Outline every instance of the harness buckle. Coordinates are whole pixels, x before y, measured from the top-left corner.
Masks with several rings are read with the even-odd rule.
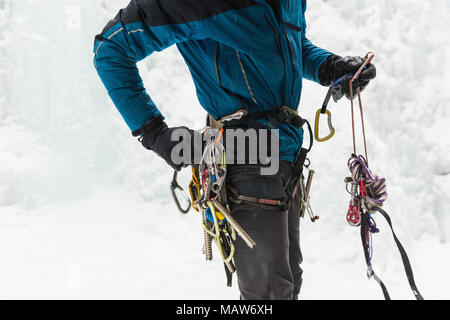
[[[246,116],[248,115],[248,111],[244,109],[241,109],[234,113],[226,116],[220,119],[219,122],[220,122],[225,125],[228,121],[229,122],[236,120],[241,120]]]

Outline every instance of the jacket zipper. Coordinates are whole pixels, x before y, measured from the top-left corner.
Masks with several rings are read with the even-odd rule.
[[[282,59],[283,63],[283,91],[285,91],[286,87],[286,63],[283,51],[282,37],[280,33],[281,33],[282,24],[281,13],[281,7],[280,0],[274,0],[272,9],[273,9],[275,16],[278,22],[279,46],[279,53]],[[285,104],[285,97],[282,97],[282,103]],[[277,37],[276,32],[274,29],[275,37],[275,41]]]
[[[255,97],[252,89],[250,85],[241,59],[240,54],[238,50],[236,50],[236,55],[238,59],[239,64],[247,87],[252,99],[254,103],[258,105],[259,104]]]
[[[284,31],[285,37],[287,41],[289,47],[290,55],[290,59],[293,71],[294,79],[292,82],[291,94],[292,92],[293,94],[295,80],[296,76],[296,72],[295,63],[293,58],[294,52],[293,47],[291,41],[290,41],[287,33],[285,29]]]

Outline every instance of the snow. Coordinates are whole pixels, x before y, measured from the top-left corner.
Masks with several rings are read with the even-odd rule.
[[[194,213],[184,216],[178,213],[170,198],[169,185],[172,173],[160,159],[142,149],[130,133],[109,99],[92,65],[93,38],[127,0],[0,0],[0,298],[53,299],[237,299],[239,295],[236,282],[232,289],[226,288],[223,267],[216,252],[215,261],[206,263],[201,253],[202,235],[199,216]],[[364,54],[368,50],[375,52],[378,78],[363,94],[371,166],[375,172],[387,179],[389,196],[385,207],[391,214],[396,231],[409,253],[419,288],[427,299],[448,299],[450,256],[450,174],[450,146],[448,133],[450,94],[446,84],[450,82],[450,4],[444,0],[423,1],[415,0],[345,0],[338,2],[317,0],[308,2],[309,38],[315,43],[342,55]],[[301,229],[305,276],[302,299],[382,299],[377,283],[367,281],[358,230],[346,225],[345,216],[349,200],[342,180],[347,174],[346,164],[351,148],[349,104],[344,100],[330,107],[337,132],[332,142],[316,145],[311,157],[317,176],[313,186],[312,206],[321,219],[315,225],[304,219]],[[204,117],[196,99],[194,87],[188,71],[174,47],[140,63],[141,74],[153,98],[172,125],[187,125],[193,128],[202,128]],[[374,237],[374,266],[395,299],[412,299],[399,256],[387,225],[380,217],[376,218],[382,233]],[[326,89],[306,81],[301,104],[302,114],[311,119],[326,93]],[[189,174],[186,170],[181,178],[186,184]]]

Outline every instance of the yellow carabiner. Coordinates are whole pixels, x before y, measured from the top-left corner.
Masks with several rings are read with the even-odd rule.
[[[213,237],[215,241],[219,251],[222,257],[224,262],[227,263],[231,262],[235,252],[235,248],[231,241],[230,248],[230,253],[227,257],[222,243],[221,232],[221,230],[219,224],[219,220],[218,216],[219,212],[217,212],[215,206],[211,202],[207,202],[207,205],[211,211],[212,217],[213,215],[214,225],[214,231],[210,230],[206,227],[205,222],[203,222],[203,227],[206,232],[212,237]],[[235,237],[234,232],[235,231],[232,231],[231,238]]]
[[[330,111],[328,110],[326,110],[326,114],[328,117],[328,125],[330,130],[330,134],[327,136],[323,138],[320,138],[319,135],[319,129],[320,117],[322,109],[319,109],[316,114],[315,123],[315,139],[319,142],[324,142],[329,140],[334,136],[335,132],[335,128],[333,127],[332,120],[332,116]]]
[[[201,191],[199,175],[198,169],[193,167],[192,170],[192,179],[189,185],[189,191],[191,199],[192,207],[195,211],[199,212],[200,211],[199,206],[197,202],[200,199],[201,195]]]

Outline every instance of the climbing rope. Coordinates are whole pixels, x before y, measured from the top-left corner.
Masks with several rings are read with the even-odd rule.
[[[390,227],[395,241],[402,258],[403,263],[409,284],[417,300],[424,300],[416,286],[410,262],[408,258],[407,253],[394,232],[390,217],[382,208],[382,207],[388,196],[386,184],[386,180],[378,176],[371,171],[369,167],[367,145],[362,102],[360,88],[357,86],[356,93],[358,99],[362,128],[362,134],[365,156],[357,155],[355,125],[354,105],[353,84],[365,68],[375,58],[373,53],[366,54],[366,61],[349,81],[351,108],[352,125],[353,147],[353,153],[348,162],[348,167],[352,176],[345,179],[345,183],[350,186],[351,199],[349,209],[347,213],[347,222],[352,226],[361,227],[361,237],[367,268],[367,275],[369,279],[372,278],[380,285],[386,300],[390,300],[390,296],[386,287],[382,281],[375,272],[372,265],[373,250],[372,243],[372,235],[379,232],[373,215],[378,212],[386,219]]]
[[[365,196],[363,200],[365,206],[369,211],[374,209],[376,207],[382,207],[384,202],[387,198],[388,195],[386,191],[386,180],[372,173],[370,169],[368,168],[366,159],[362,156],[352,156],[348,162],[348,167],[351,173],[353,181],[361,181],[364,183],[360,187],[370,188],[370,193],[364,192]]]
[[[353,82],[357,81],[359,76],[365,69],[373,60],[375,56],[371,51],[365,57],[365,61],[358,71],[354,75],[349,81],[350,94],[351,110],[352,124],[353,146],[354,153],[356,156],[356,136],[355,131],[354,108]],[[361,118],[364,146],[367,165],[368,167],[368,157],[365,127],[363,109],[361,95],[361,91],[359,85],[357,88],[357,95],[358,99]]]

